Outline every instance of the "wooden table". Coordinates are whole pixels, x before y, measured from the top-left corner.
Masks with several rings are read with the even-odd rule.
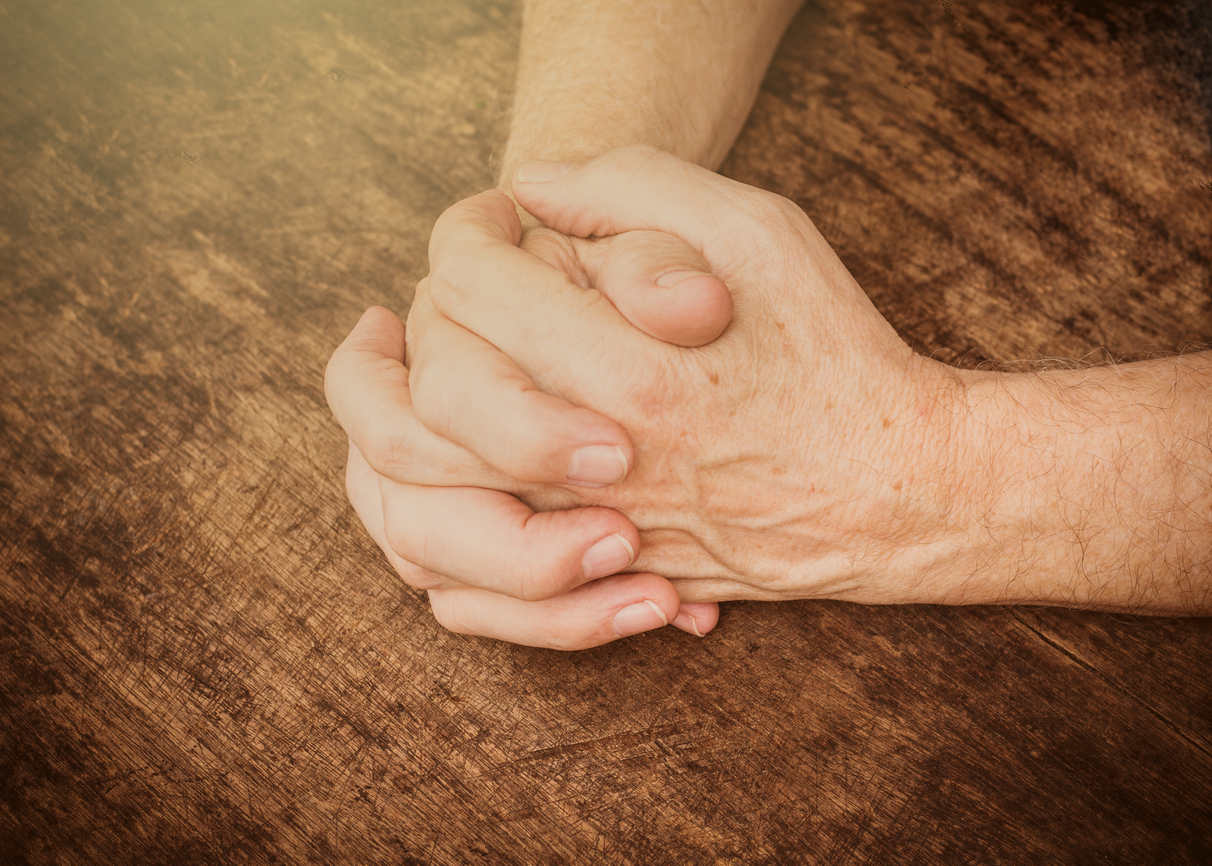
[[[717,631],[702,642],[670,629],[578,654],[559,654],[446,634],[379,558],[342,495],[343,436],[326,409],[320,385],[325,359],[368,304],[407,308],[433,220],[446,205],[491,184],[491,162],[504,134],[521,13],[516,1],[202,0],[0,3],[0,863],[32,863],[997,863],[1210,863],[1212,851],[1212,623],[1029,609],[872,608],[825,602],[728,604]],[[807,5],[790,30],[725,173],[799,201],[898,330],[922,351],[962,363],[1174,351],[1212,338],[1212,39],[1206,2],[833,1]]]

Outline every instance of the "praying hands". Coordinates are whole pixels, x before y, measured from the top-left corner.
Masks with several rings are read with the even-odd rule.
[[[407,329],[388,311],[370,310],[332,359],[327,380],[329,400],[351,439],[347,489],[365,525],[407,582],[428,591],[438,620],[452,630],[542,646],[582,648],[670,623],[702,635],[715,624],[719,600],[831,598],[870,603],[1037,603],[1163,613],[1200,613],[1212,606],[1208,553],[1212,546],[1212,422],[1207,411],[1212,359],[1207,353],[1108,368],[1017,374],[959,371],[915,354],[882,318],[802,211],[783,198],[733,182],[649,147],[632,146],[579,165],[528,163],[519,168],[512,187],[517,203],[544,225],[524,235],[513,201],[495,190],[456,204],[438,221],[431,244],[431,273],[418,290]]]

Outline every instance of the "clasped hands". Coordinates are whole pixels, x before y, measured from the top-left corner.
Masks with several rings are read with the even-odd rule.
[[[431,272],[420,284],[406,324],[381,307],[369,310],[333,356],[325,378],[329,403],[350,438],[347,493],[367,529],[407,584],[428,591],[435,617],[446,629],[536,646],[579,649],[671,623],[700,636],[716,624],[719,600],[829,598],[874,603],[955,600],[952,563],[966,546],[969,457],[962,430],[968,411],[962,373],[914,353],[884,320],[804,213],[787,199],[733,181],[648,147],[632,147],[574,166],[528,162],[514,176],[515,201],[542,224],[524,232],[512,200],[494,190],[451,206],[435,226],[430,247]]]

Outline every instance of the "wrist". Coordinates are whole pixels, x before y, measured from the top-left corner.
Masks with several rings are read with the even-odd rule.
[[[1162,613],[1198,612],[1209,607],[1207,551],[1212,547],[1212,495],[1209,426],[1204,406],[1212,383],[1207,355],[1109,367],[1024,373],[966,374],[962,472],[962,546],[952,574],[952,601],[963,603],[1021,603]]]
[[[863,582],[865,588],[850,599],[867,603],[973,604],[990,602],[988,587],[982,585],[980,571],[972,565],[974,527],[988,486],[979,467],[980,456],[973,447],[970,378],[956,369],[911,352],[907,377],[895,387],[885,389],[886,394],[899,395],[887,409],[885,427],[901,431],[895,439],[886,441],[887,465],[875,465],[875,477],[885,479],[883,496],[876,496],[876,513],[894,516],[879,548],[868,558],[874,569]]]

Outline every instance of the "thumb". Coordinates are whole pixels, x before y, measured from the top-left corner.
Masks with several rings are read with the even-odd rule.
[[[578,246],[581,263],[591,284],[606,296],[631,324],[654,338],[680,346],[701,346],[711,342],[727,327],[733,312],[732,298],[725,284],[710,272],[711,268],[700,253],[680,238],[663,232],[631,231]]]

